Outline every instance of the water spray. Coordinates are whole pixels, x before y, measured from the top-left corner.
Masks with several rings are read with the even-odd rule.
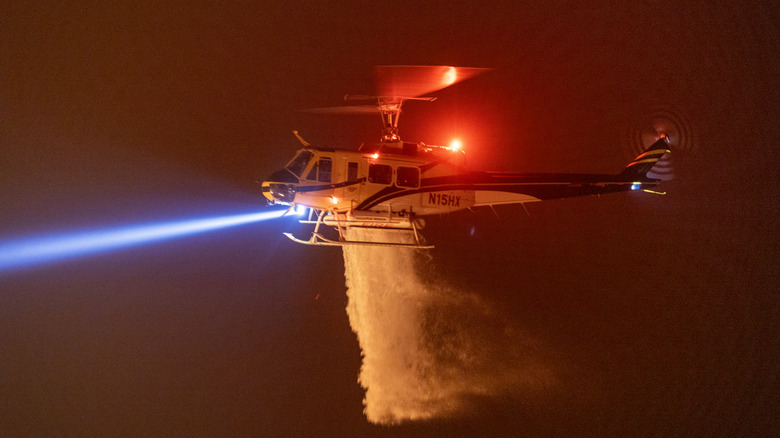
[[[425,279],[436,276],[427,253],[403,248],[352,245],[343,247],[348,300],[347,311],[352,329],[356,333],[362,352],[362,364],[358,381],[365,390],[364,412],[369,422],[381,424],[397,424],[403,422],[456,416],[468,412],[473,400],[502,396],[522,397],[550,387],[555,380],[536,340],[509,322],[477,295],[437,281],[435,285]],[[408,243],[413,241],[413,235],[396,230],[364,229],[348,229],[352,239],[389,241]]]

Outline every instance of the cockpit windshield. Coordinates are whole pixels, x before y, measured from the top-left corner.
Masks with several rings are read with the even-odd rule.
[[[301,177],[304,170],[309,162],[313,156],[313,152],[302,150],[287,164],[286,169],[287,169],[298,177]]]

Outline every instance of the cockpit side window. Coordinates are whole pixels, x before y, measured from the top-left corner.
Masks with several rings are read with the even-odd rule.
[[[356,162],[348,162],[347,175],[347,181],[354,181],[358,179],[358,163]]]
[[[325,182],[330,183],[332,175],[332,162],[330,158],[321,158],[319,161],[318,168],[319,166],[318,179],[316,179],[320,182]]]
[[[305,150],[299,152],[297,156],[290,161],[286,167],[290,171],[297,176],[300,177],[311,159],[314,153]]]

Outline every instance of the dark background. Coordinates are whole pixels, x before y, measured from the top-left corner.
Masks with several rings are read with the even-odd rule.
[[[778,223],[779,65],[778,7],[772,2],[557,3],[486,2],[181,2],[41,2],[31,5],[17,2],[0,6],[0,235],[3,240],[36,234],[247,211],[263,204],[255,182],[283,165],[299,146],[290,131],[296,129],[314,144],[353,147],[378,135],[378,121],[370,117],[313,115],[299,110],[340,104],[343,94],[372,92],[372,66],[388,64],[455,65],[494,68],[491,72],[437,93],[437,103],[409,103],[400,123],[403,138],[441,144],[460,136],[473,169],[613,173],[630,161],[625,134],[663,107],[692,128],[687,146],[673,155],[674,180],[663,184],[668,196],[632,193],[528,205],[529,217],[520,206],[457,214],[429,220],[426,236],[438,246],[432,253],[440,280],[473,291],[552,352],[557,386],[536,399],[506,397],[480,401],[474,411],[455,418],[390,427],[370,425],[362,415],[362,390],[356,382],[361,354],[347,319],[342,255],[338,249],[295,246],[280,234],[297,226],[283,219],[13,272],[0,274],[0,435],[7,436],[545,435],[722,435],[767,436],[780,434]]]

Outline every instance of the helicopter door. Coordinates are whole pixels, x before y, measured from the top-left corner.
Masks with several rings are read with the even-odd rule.
[[[345,179],[345,186],[339,191],[341,192],[337,197],[347,200],[353,200],[357,201],[359,199],[362,183],[358,183],[360,176],[360,163],[356,161],[345,159],[344,171]]]

